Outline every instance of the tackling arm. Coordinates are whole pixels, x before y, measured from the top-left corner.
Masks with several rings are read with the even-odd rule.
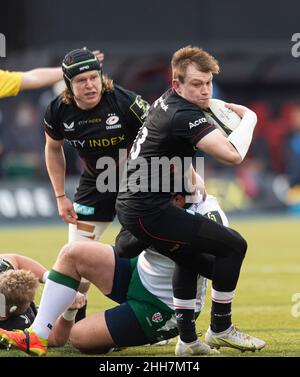
[[[74,324],[75,319],[78,309],[82,308],[86,303],[86,299],[84,295],[77,291],[76,297],[72,305],[59,317],[55,323],[48,339],[48,345],[51,347],[61,347],[65,345],[69,338],[71,330]]]
[[[195,189],[195,192],[199,191],[202,196],[204,202],[206,200],[207,194],[205,187],[205,184],[202,178],[195,170],[193,166],[191,166],[192,172],[192,183]]]

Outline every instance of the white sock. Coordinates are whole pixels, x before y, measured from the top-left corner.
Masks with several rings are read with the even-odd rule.
[[[212,300],[212,301],[223,304],[231,303],[235,294],[235,290],[234,290],[230,292],[224,292],[218,291],[212,288],[211,290]]]
[[[31,327],[31,329],[35,332],[37,336],[44,339],[48,339],[51,330],[53,325],[57,319],[73,302],[75,298],[77,291],[64,285],[55,282],[51,280],[47,279],[43,292],[40,304],[37,315]]]
[[[196,306],[196,299],[183,299],[175,298],[173,295],[173,305],[174,309],[186,309],[195,310]]]

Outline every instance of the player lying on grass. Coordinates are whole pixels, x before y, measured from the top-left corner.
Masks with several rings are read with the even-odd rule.
[[[107,353],[112,347],[136,346],[152,343],[177,336],[178,332],[172,306],[172,284],[171,279],[174,267],[174,262],[152,250],[143,253],[137,258],[131,260],[119,258],[113,247],[108,245],[83,241],[69,244],[63,247],[46,283],[37,317],[28,331],[30,342],[27,352],[37,355],[46,354],[47,345],[52,346],[50,334],[52,325],[73,299],[79,284],[81,277],[88,278],[100,291],[121,305],[90,316],[74,325],[70,334],[71,343],[83,353]],[[27,347],[22,342],[25,336],[23,332],[10,332],[0,330],[1,343],[5,345],[11,345],[26,351]],[[203,306],[206,289],[206,279],[199,276],[198,281],[197,310],[198,314]],[[207,212],[215,210],[221,211],[215,199],[211,197],[198,209]],[[196,348],[198,354],[217,353],[201,342],[201,347]],[[173,199],[183,205],[185,200],[180,194]],[[56,329],[51,332],[54,339]],[[65,342],[70,337],[66,333]]]
[[[105,353],[114,347],[137,346],[175,337],[178,333],[172,302],[172,284],[171,279],[174,267],[174,263],[168,258],[150,249],[144,252],[137,258],[130,260],[119,258],[111,246],[103,244],[84,242],[77,242],[63,247],[46,283],[39,311],[33,324],[28,330],[26,335],[22,332],[10,332],[0,329],[1,343],[6,346],[10,345],[34,355],[44,355],[51,344],[50,329],[52,325],[73,299],[80,282],[81,276],[87,278],[97,286],[101,292],[120,304],[116,307],[90,316],[74,325],[70,334],[71,343],[83,353]],[[207,200],[199,205],[194,205],[194,210],[205,215],[212,216],[227,225],[226,217],[220,208],[215,198],[208,196]],[[217,340],[219,346],[227,346],[235,348],[253,350],[258,348],[257,344],[264,344],[264,342],[249,336],[249,341],[242,339],[243,348],[239,345],[233,344],[229,338],[227,342],[221,339]],[[203,306],[207,280],[200,276],[198,277],[197,312],[199,313]],[[188,350],[193,354],[204,354],[217,353],[200,341],[195,348]],[[210,277],[213,261],[209,258],[203,263],[204,267],[203,273]],[[174,199],[180,206],[184,206],[184,198],[180,195],[176,195]],[[51,335],[55,334],[55,328]]]
[[[39,283],[44,283],[48,274],[47,269],[35,260],[18,254],[0,254],[0,327],[7,330],[28,328],[33,322],[37,313],[37,309],[34,302],[34,299]],[[51,346],[60,346],[65,343],[65,339],[68,335],[73,323],[69,319],[70,313],[82,307],[85,303],[84,295],[78,293],[74,302],[71,306],[59,319],[55,325],[55,337],[51,336]],[[68,318],[65,321],[64,317]]]
[[[47,272],[46,268],[37,262],[29,258],[15,254],[0,254],[0,293],[5,300],[5,305],[0,306],[0,327],[10,330],[15,328],[24,329],[31,325],[37,312],[34,302],[35,293],[40,283],[44,283]]]

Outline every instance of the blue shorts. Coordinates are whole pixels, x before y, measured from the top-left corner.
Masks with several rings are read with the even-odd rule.
[[[105,318],[108,329],[116,345],[120,347],[125,346],[132,346],[146,344],[148,343],[147,338],[142,329],[133,311],[127,302],[127,294],[129,285],[131,280],[132,272],[135,268],[138,259],[132,259],[120,258],[114,250],[115,260],[115,270],[112,292],[106,296],[121,305],[118,306],[105,311]]]
[[[162,340],[171,338],[178,335],[177,325],[175,317],[174,311],[161,301],[144,287],[141,281],[136,267],[137,263],[137,258],[129,259],[120,258],[115,252],[115,272],[112,292],[107,296],[120,304],[119,306],[105,311],[105,320],[110,333],[116,345],[120,347],[129,346],[136,346],[155,343]]]

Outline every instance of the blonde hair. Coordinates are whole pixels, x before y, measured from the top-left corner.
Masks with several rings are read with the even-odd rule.
[[[105,92],[112,92],[114,88],[113,80],[111,79],[106,75],[102,75],[102,89],[101,93],[103,94]],[[66,87],[63,92],[63,103],[68,104],[74,103],[74,96],[68,88]]]
[[[218,74],[220,70],[218,62],[214,57],[202,49],[198,47],[194,47],[190,45],[177,50],[175,53],[174,52],[171,63],[172,67],[172,75],[173,79],[177,79],[183,83],[185,78],[187,68],[190,64],[194,64],[198,70],[206,73],[210,72],[213,74]]]
[[[35,293],[37,288],[39,284],[38,280],[32,272],[21,269],[19,270],[9,270],[4,272],[0,274],[0,293],[4,295],[5,299],[6,308],[7,316],[15,315],[15,316],[23,313],[34,299]]]

